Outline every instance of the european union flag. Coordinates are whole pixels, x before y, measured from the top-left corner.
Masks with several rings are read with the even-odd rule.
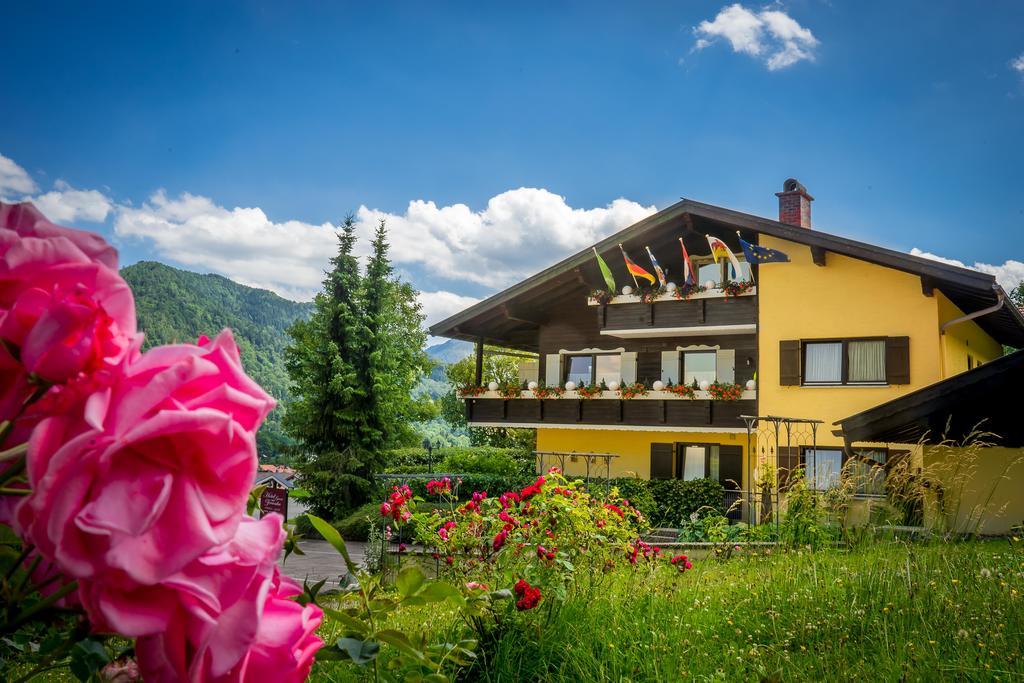
[[[744,253],[748,263],[755,264],[778,262],[789,262],[789,257],[784,252],[769,248],[751,244],[740,237],[739,242]]]

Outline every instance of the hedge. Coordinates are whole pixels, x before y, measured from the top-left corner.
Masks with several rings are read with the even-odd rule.
[[[722,514],[725,514],[724,495],[724,488],[718,481],[710,479],[682,480],[674,479],[648,481],[657,509],[652,518],[652,525],[664,527],[678,527],[683,520],[703,507],[708,507]]]
[[[389,451],[385,454],[385,473],[417,473],[426,472],[431,463],[435,472],[453,472],[469,474],[486,474],[510,476],[519,474],[526,475],[531,474],[535,468],[535,459],[531,452],[513,449],[481,446],[477,447],[452,447],[435,449],[429,458],[426,449],[420,447],[396,449]]]

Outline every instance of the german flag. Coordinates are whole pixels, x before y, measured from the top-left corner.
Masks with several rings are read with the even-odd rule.
[[[646,279],[653,286],[657,279],[650,273],[632,261],[626,253],[621,244],[619,244],[627,269],[633,278],[634,282],[638,286],[637,278]]]

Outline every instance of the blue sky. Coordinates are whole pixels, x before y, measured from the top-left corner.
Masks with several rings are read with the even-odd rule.
[[[914,248],[990,268],[1007,285],[1024,276],[1024,5],[1018,2],[850,3],[796,0],[769,5],[714,2],[438,4],[242,3],[6,4],[0,66],[0,197],[36,200],[56,221],[101,231],[120,246],[124,263],[149,257],[203,272],[214,271],[297,298],[310,296],[331,249],[331,224],[356,211],[364,233],[381,216],[392,226],[397,267],[420,288],[433,321],[683,196],[767,216],[776,215],[775,192],[790,175],[799,178],[816,198],[813,223],[821,229],[908,251]]]

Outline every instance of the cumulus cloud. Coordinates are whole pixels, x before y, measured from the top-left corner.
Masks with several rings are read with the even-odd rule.
[[[113,204],[107,196],[96,190],[77,190],[62,180],[57,180],[52,191],[35,196],[27,197],[50,220],[56,222],[69,222],[82,220],[92,222],[104,222],[113,208]]]
[[[737,3],[722,8],[713,20],[702,21],[693,31],[697,39],[693,47],[694,52],[705,49],[720,39],[728,40],[734,52],[746,54],[763,62],[769,70],[779,70],[804,60],[813,61],[815,50],[820,43],[810,30],[802,26],[787,14],[779,9],[750,10]]]
[[[1024,53],[1020,53],[1022,54],[1017,57],[1011,61],[1011,67],[1020,74],[1024,75]],[[0,175],[2,175],[1,171]]]
[[[425,316],[427,325],[431,325],[444,319],[478,302],[479,299],[441,290],[443,291],[419,291],[419,300],[422,306],[422,310]]]
[[[274,222],[259,208],[225,208],[217,205],[209,198],[185,193],[171,199],[160,189],[139,207],[120,207],[114,223],[115,234],[127,238],[142,238],[150,242],[157,254],[187,266],[211,270],[244,284],[270,289],[289,298],[302,300],[311,298],[318,289],[329,259],[337,251],[336,228],[328,223],[316,225],[294,220]]]
[[[0,154],[0,198],[9,201],[31,201],[49,220],[60,223],[76,221],[103,222],[113,209],[113,202],[102,193],[96,190],[77,190],[64,181],[59,179],[55,182],[51,191],[41,194],[36,194],[40,189],[28,173],[13,160]]]
[[[392,256],[398,263],[419,264],[434,275],[455,280],[466,280],[489,287],[503,287],[523,278],[592,243],[655,212],[656,208],[620,198],[603,207],[584,209],[570,207],[563,197],[543,189],[521,188],[502,193],[490,199],[483,210],[475,211],[463,203],[439,208],[433,201],[416,200],[411,202],[404,213],[399,215],[361,206],[357,214],[361,232],[368,233],[380,219],[385,219],[391,236]]]
[[[28,173],[12,159],[0,154],[0,198],[10,198],[15,195],[22,195],[32,193],[38,189],[36,184]]]
[[[494,288],[506,286],[654,212],[655,208],[619,198],[604,208],[573,209],[559,196],[541,189],[520,188],[494,196],[480,212],[462,204],[438,207],[433,201],[415,200],[399,215],[361,206],[357,212],[358,255],[365,255],[370,237],[379,220],[384,219],[388,226],[392,260],[397,264],[417,266],[436,277],[458,283],[470,282]],[[118,236],[148,240],[160,256],[191,267],[212,270],[245,284],[267,288],[293,299],[309,299],[318,289],[330,257],[337,251],[336,227],[328,223],[315,225],[295,220],[274,223],[260,208],[224,208],[206,197],[185,193],[173,199],[160,190],[139,207],[119,207],[113,228]],[[423,295],[428,315],[450,312],[476,300],[443,291]]]
[[[1011,291],[1024,280],[1024,262],[1009,259],[1000,265],[977,262],[972,265],[968,265],[961,261],[944,257],[915,248],[910,251],[911,255],[930,259],[951,265],[967,268],[995,276],[998,283],[1007,291]]]

